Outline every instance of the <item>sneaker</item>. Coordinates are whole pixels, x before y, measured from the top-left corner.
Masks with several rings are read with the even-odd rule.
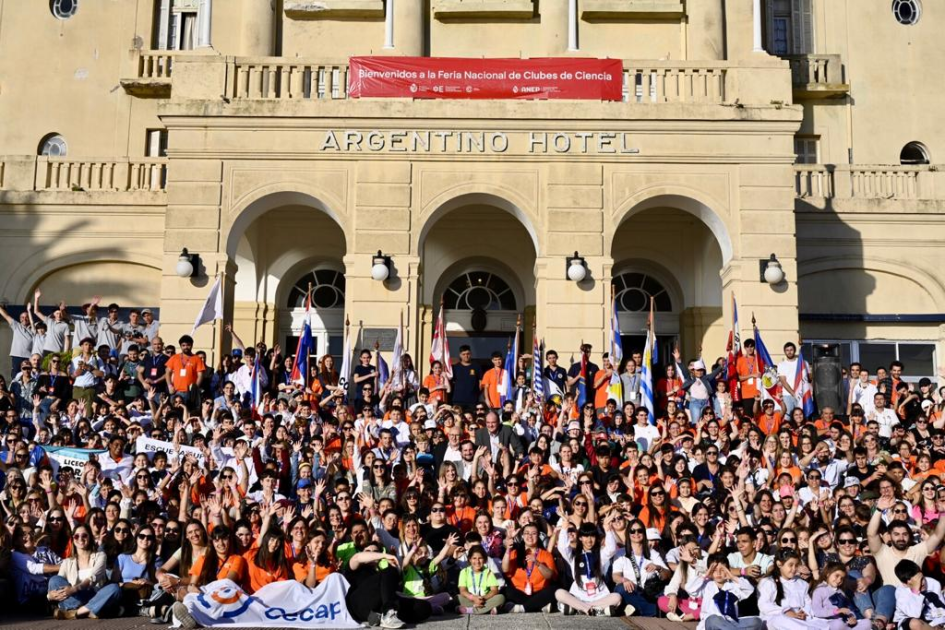
[[[568,605],[562,602],[558,602],[557,606],[560,613],[565,616],[570,616],[574,614],[574,610]]]
[[[542,608],[540,612],[545,613],[551,613],[552,611],[552,605],[553,604],[549,603],[542,607]]]
[[[683,622],[683,618],[678,613],[674,612],[666,612],[666,617],[669,621],[680,623],[678,622]]]
[[[498,615],[499,613],[498,607],[495,607],[491,609],[490,614],[493,615]]]
[[[76,610],[64,610],[56,607],[53,615],[54,619],[59,620],[72,620],[76,618]]]
[[[473,607],[470,607],[460,606],[458,610],[460,614],[471,615],[475,612]]]
[[[184,630],[193,630],[200,626],[183,603],[177,601],[171,608],[173,617],[177,619],[180,624],[180,628]]]
[[[629,604],[626,604],[624,608],[624,616],[630,617],[630,616],[634,615],[636,611],[635,607]]]
[[[525,613],[525,609],[524,606],[520,605],[513,605],[511,611],[509,612],[514,613]]]
[[[405,623],[399,619],[395,610],[394,609],[390,609],[381,617],[380,626],[387,629],[399,629],[404,627]]]
[[[601,616],[608,617],[612,616],[612,610],[610,606],[606,606],[604,607],[594,607],[593,609],[595,616]]]
[[[381,616],[378,612],[370,612],[366,622],[365,623],[370,627],[376,627],[380,626],[381,620]]]

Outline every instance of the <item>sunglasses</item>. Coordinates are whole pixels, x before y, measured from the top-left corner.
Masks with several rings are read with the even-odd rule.
[[[906,514],[907,512],[907,510],[903,509],[894,509],[893,512],[895,514]]]
[[[633,535],[637,535],[637,534],[641,535],[645,533],[644,529],[637,528],[633,528],[629,530],[629,533]]]
[[[585,507],[589,505],[587,504],[589,503],[581,501],[583,502],[574,502],[573,506],[574,505],[576,507]]]
[[[841,539],[838,539],[838,543],[842,545],[849,544],[856,544],[856,540],[853,538],[845,538]]]
[[[130,533],[130,529],[128,528],[116,528],[112,531],[116,534],[128,534]]]
[[[797,538],[784,537],[786,538],[782,538],[780,542],[783,544],[789,544],[796,543],[798,542]]]
[[[651,496],[655,497],[658,496],[665,496],[665,492],[661,491],[655,491],[651,493]]]
[[[433,507],[435,508],[431,508],[431,513],[441,513],[445,512],[445,509],[441,507]]]
[[[231,474],[224,474],[226,475],[222,475],[222,479],[226,480],[233,479],[235,475]]]
[[[337,496],[336,499],[336,501],[350,501],[350,496]]]
[[[88,535],[83,533],[73,534],[73,539],[78,540],[85,540],[90,539]]]
[[[715,456],[719,455],[719,452],[717,451],[708,451],[707,450],[706,455],[715,455]]]
[[[155,540],[155,536],[153,535],[142,534],[138,534],[137,537],[138,540],[142,540],[153,541]]]
[[[47,521],[51,523],[56,522],[62,522],[65,520],[64,517],[49,517]]]

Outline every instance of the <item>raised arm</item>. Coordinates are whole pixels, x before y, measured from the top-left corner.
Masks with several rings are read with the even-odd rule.
[[[237,348],[241,350],[245,350],[245,345],[241,339],[237,334],[233,328],[232,324],[229,323],[225,325],[225,330],[230,333]]]
[[[47,323],[47,317],[41,313],[38,303],[39,299],[42,295],[41,290],[37,289],[34,293],[33,310],[37,316],[42,322]]]
[[[0,304],[0,314],[7,323],[12,327],[15,321],[5,308],[6,304]]]

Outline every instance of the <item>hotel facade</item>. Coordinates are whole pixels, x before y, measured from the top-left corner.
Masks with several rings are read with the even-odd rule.
[[[156,307],[166,342],[188,333],[215,277],[222,277],[225,313],[241,337],[292,348],[302,325],[306,287],[312,283],[316,352],[341,354],[346,317],[357,345],[389,348],[401,319],[409,353],[426,358],[438,305],[443,301],[452,347],[469,342],[479,358],[506,346],[520,316],[525,349],[536,332],[567,361],[583,341],[593,343],[595,361],[608,346],[612,293],[627,348],[639,346],[651,297],[661,346],[679,342],[686,356],[722,354],[736,298],[744,338],[753,313],[776,360],[785,341],[839,342],[842,363],[860,359],[869,370],[899,358],[909,377],[938,376],[945,339],[945,176],[934,163],[945,151],[945,87],[933,69],[945,66],[945,8],[924,0],[0,0],[0,294],[16,312],[41,288],[46,309],[63,300],[76,307],[97,294],[124,307]],[[622,100],[354,98],[348,95],[351,56],[452,58],[606,58],[622,60]],[[232,343],[219,322],[197,329],[196,345],[216,357]],[[177,275],[182,249],[199,256],[195,277]],[[784,279],[769,285],[763,274],[773,254]],[[371,277],[379,253],[390,266],[386,281]],[[585,268],[581,282],[568,277],[575,261]],[[3,325],[0,340],[5,354],[11,331]]]

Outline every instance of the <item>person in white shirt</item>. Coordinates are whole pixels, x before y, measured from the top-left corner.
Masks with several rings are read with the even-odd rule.
[[[800,403],[797,399],[797,393],[795,386],[798,382],[798,372],[801,368],[798,358],[796,355],[797,351],[796,344],[789,342],[784,345],[785,360],[778,364],[777,371],[781,386],[785,394],[783,398],[786,408],[785,415],[789,416],[793,410]]]
[[[236,372],[230,375],[229,380],[234,383],[241,400],[248,399],[252,395],[253,382],[253,372],[256,356],[256,352],[254,348],[246,348],[244,351],[244,363]],[[266,370],[261,366],[259,376],[260,386],[264,391],[268,386],[268,376]]]
[[[875,393],[873,400],[873,413],[866,416],[867,421],[876,421],[879,425],[879,437],[889,439],[892,435],[892,430],[894,426],[901,423],[894,410],[886,408],[886,402],[884,394],[880,393]]]
[[[869,372],[865,369],[861,369],[858,379],[851,383],[850,391],[848,396],[847,409],[847,415],[849,415],[853,405],[858,404],[862,407],[865,416],[872,413],[874,409],[873,401],[878,390],[875,385],[870,382],[869,377]]]
[[[664,592],[664,596],[658,598],[657,604],[666,614],[667,619],[674,622],[683,622],[696,620],[700,619],[700,611],[705,590],[712,580],[708,573],[707,558],[697,541],[689,539],[679,547],[679,562],[673,575]],[[680,589],[686,593],[687,598],[679,599]]]
[[[909,629],[945,626],[945,601],[943,597],[941,584],[935,579],[924,576],[919,565],[910,560],[901,560],[895,568],[896,577],[904,584],[895,588],[895,606],[894,620],[898,628]]]
[[[737,610],[737,603],[754,595],[754,588],[746,578],[738,576],[731,568],[724,554],[718,553],[710,556],[708,562],[708,574],[712,579],[704,590],[700,620],[696,630],[760,630],[764,625],[760,617],[755,616],[739,617]]]
[[[660,431],[656,426],[649,424],[649,411],[644,407],[636,409],[635,416],[636,423],[633,427],[633,431],[634,439],[640,447],[641,452],[653,452],[655,446],[658,446],[660,439]]]

